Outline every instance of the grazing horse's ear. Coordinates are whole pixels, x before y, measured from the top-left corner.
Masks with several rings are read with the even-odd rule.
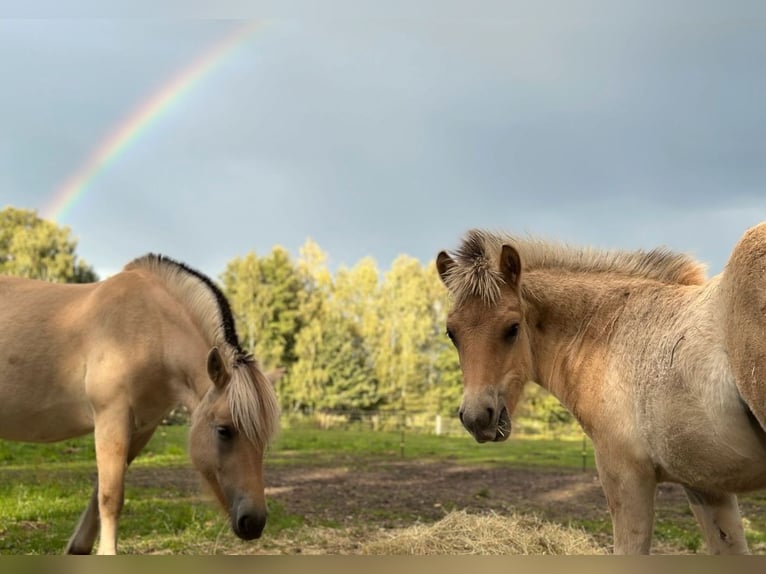
[[[266,377],[272,385],[276,385],[276,384],[284,375],[287,370],[283,367],[279,367],[275,369],[266,373]]]
[[[451,258],[446,251],[441,251],[438,255],[436,259],[436,266],[440,277],[442,282],[446,284],[446,278],[449,271],[455,264]]]
[[[207,361],[207,368],[208,374],[213,383],[220,389],[224,388],[228,383],[231,378],[231,372],[227,369],[223,357],[217,347],[213,347],[209,353]]]
[[[512,245],[504,244],[502,248],[500,260],[500,271],[507,284],[513,288],[518,289],[520,281],[521,271],[521,260],[518,252]]]

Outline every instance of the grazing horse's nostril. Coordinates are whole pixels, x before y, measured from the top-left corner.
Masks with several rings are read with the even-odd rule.
[[[266,516],[247,514],[246,513],[238,516],[235,533],[241,538],[245,540],[250,540],[259,538],[261,535],[265,526],[266,520]]]
[[[464,411],[465,410],[461,409],[459,411],[459,419],[461,422],[462,424],[464,421]]]
[[[491,423],[493,420],[494,413],[494,409],[491,407],[489,407],[485,410],[487,410],[488,418],[488,424],[492,424]]]

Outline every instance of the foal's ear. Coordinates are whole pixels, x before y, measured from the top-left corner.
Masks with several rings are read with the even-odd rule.
[[[213,347],[209,353],[207,361],[207,370],[210,378],[217,388],[222,389],[226,386],[231,378],[231,374],[226,365],[222,355],[217,347]]]
[[[455,264],[451,257],[450,257],[446,251],[442,251],[437,255],[436,262],[436,267],[442,282],[446,284],[446,277],[450,270]]]
[[[518,289],[520,281],[521,271],[521,260],[518,252],[512,245],[504,244],[502,248],[500,260],[500,270],[507,284],[513,288]]]

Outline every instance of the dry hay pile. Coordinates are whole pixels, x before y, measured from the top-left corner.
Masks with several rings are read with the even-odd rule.
[[[544,521],[534,516],[522,515],[501,516],[496,514],[484,515],[469,514],[464,511],[454,511],[432,525],[416,525],[363,545],[361,549],[361,554],[386,555],[505,555],[516,554],[543,555],[606,554],[605,550],[597,545],[595,541],[583,531]]]

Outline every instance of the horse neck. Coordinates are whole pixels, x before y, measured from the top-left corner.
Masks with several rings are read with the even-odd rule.
[[[206,365],[206,359],[209,348],[206,344],[195,346],[198,350],[197,354],[190,352],[186,360],[183,374],[184,382],[180,394],[180,403],[184,405],[189,411],[193,413],[204,399],[206,395],[214,386],[207,372]]]
[[[611,339],[617,321],[629,298],[640,292],[661,288],[660,283],[627,277],[541,270],[527,272],[524,278],[524,293],[527,306],[527,323],[533,360],[535,381],[548,390],[570,409],[576,404],[583,385],[591,385],[603,378]]]
[[[174,373],[182,383],[178,392],[180,402],[191,411],[195,410],[213,385],[207,372],[206,361],[211,347],[218,347],[228,364],[233,364],[237,351],[225,341],[219,311],[207,286],[197,278],[173,266],[165,265],[152,270],[136,267],[123,274],[124,277],[139,276],[155,285],[160,284],[164,289],[152,291],[160,303],[159,308],[164,312],[166,340],[173,341],[170,361],[174,366]],[[151,291],[145,287],[144,292]]]
[[[179,378],[183,382],[180,389],[180,401],[190,412],[194,412],[214,385],[208,373],[207,364],[208,354],[213,347],[217,347],[228,365],[234,365],[235,351],[224,341],[211,337],[209,332],[205,332],[196,322],[194,317],[187,315],[183,321],[184,314],[180,310],[175,316],[175,320],[179,322],[178,329],[168,336],[169,340],[174,341],[171,361]]]

